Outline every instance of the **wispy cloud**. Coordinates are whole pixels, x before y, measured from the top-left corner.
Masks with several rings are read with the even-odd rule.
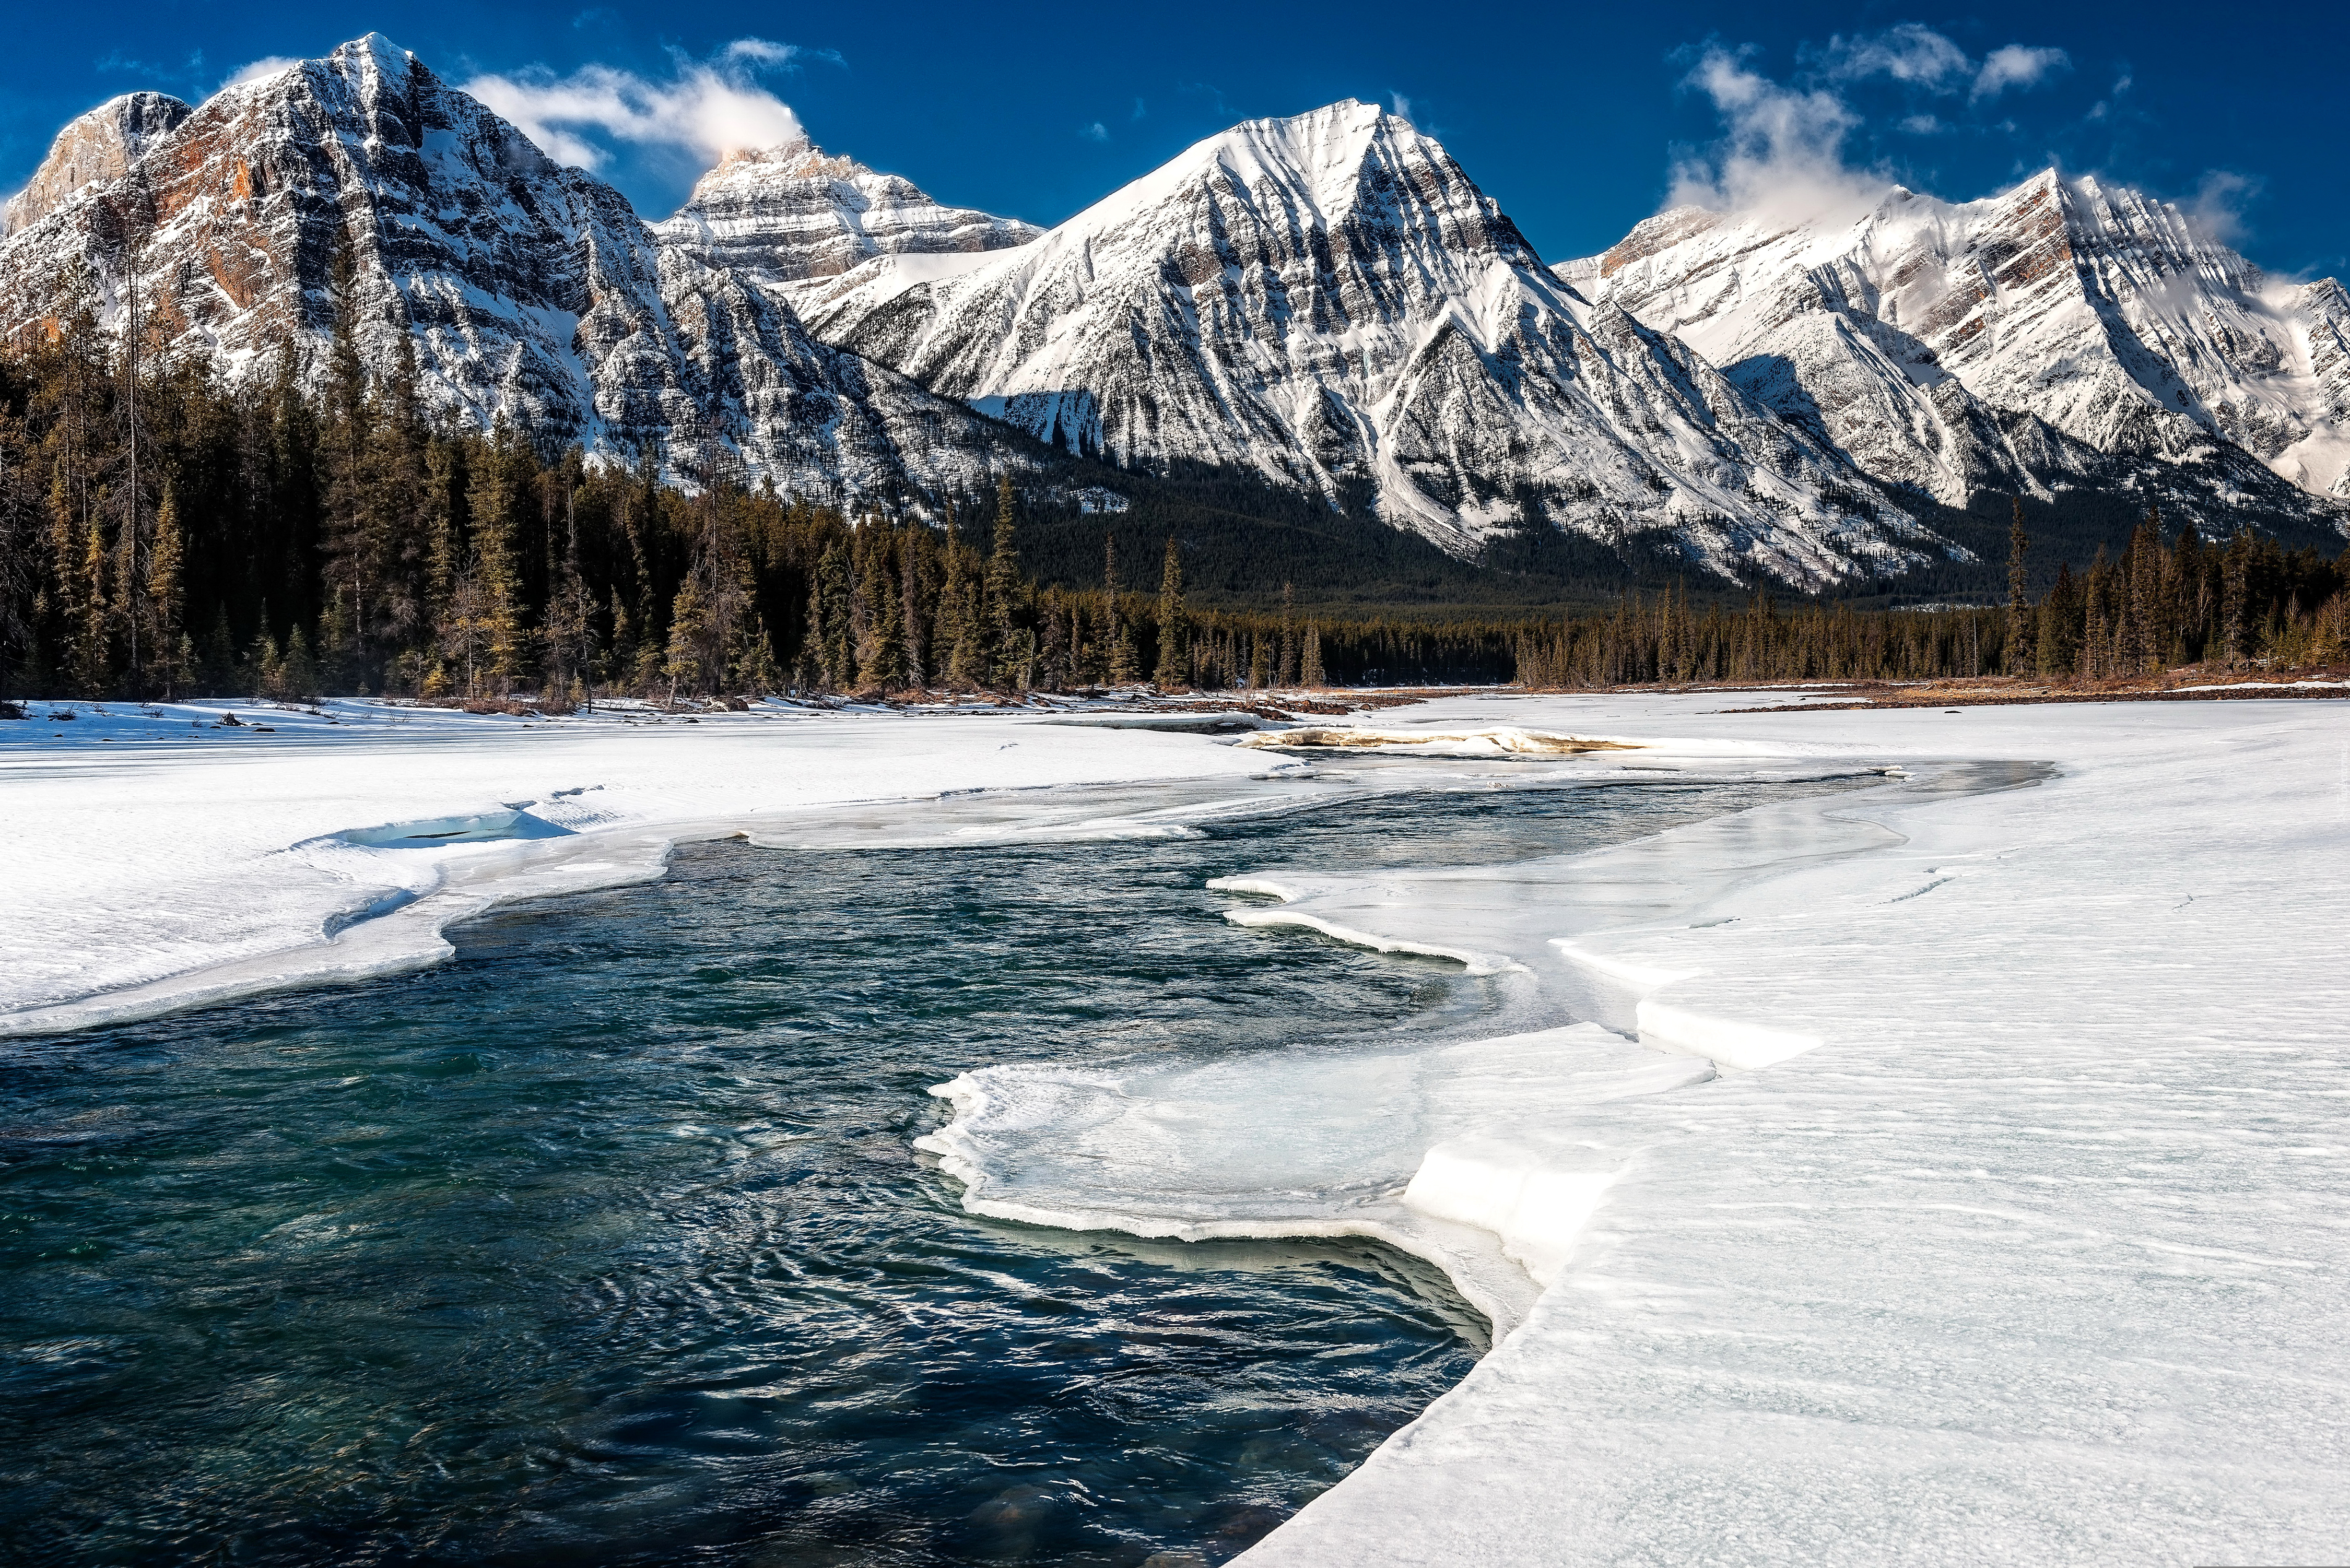
[[[556,160],[591,171],[602,167],[612,155],[606,142],[680,149],[712,162],[731,152],[788,143],[806,135],[795,111],[755,78],[763,71],[794,68],[802,57],[839,61],[839,56],[754,37],[734,39],[705,61],[673,53],[671,76],[658,81],[622,68],[592,64],[562,77],[539,67],[513,74],[481,74],[460,86],[511,122]]]
[[[1782,207],[1813,213],[1880,192],[1893,178],[1886,169],[1856,167],[1846,148],[1866,123],[1853,100],[1873,83],[1880,103],[1888,89],[1901,107],[1882,123],[1908,137],[2014,131],[2012,122],[1989,123],[1976,109],[2011,91],[2027,90],[2070,68],[2070,57],[2061,48],[2014,43],[1997,47],[1978,59],[1947,36],[1920,23],[1900,23],[1875,33],[1834,36],[1824,45],[1805,45],[1797,51],[1798,71],[1783,83],[1755,68],[1753,48],[1731,48],[1715,39],[1698,48],[1681,87],[1711,100],[1724,130],[1720,141],[1676,163],[1670,201],[1729,211]]]
[[[2183,203],[2189,216],[2210,235],[2231,246],[2239,246],[2249,232],[2243,209],[2260,195],[2263,183],[2260,179],[2228,171],[2213,170],[2203,174],[2195,195]]]
[[[224,88],[236,87],[268,78],[301,62],[294,57],[271,56],[255,60],[234,70],[221,84]]]
[[[2070,56],[2062,48],[2010,45],[1991,51],[1979,69],[1970,96],[1973,100],[1992,98],[2011,88],[2027,90],[2071,67]]]
[[[1948,37],[1920,24],[1904,23],[1875,35],[1833,36],[1825,47],[1804,50],[1804,57],[1831,80],[1850,81],[1884,78],[1943,92],[1972,77],[1975,67],[1964,50]]]
[[[1110,140],[1109,133],[1103,122],[1096,121],[1080,128],[1078,134],[1086,140],[1099,143]]]
[[[1682,85],[1709,98],[1724,123],[1725,138],[1709,153],[1683,160],[1674,171],[1671,203],[1732,211],[1792,204],[1814,209],[1864,194],[1868,184],[1845,165],[1842,142],[1860,119],[1837,94],[1825,88],[1797,89],[1771,80],[1750,67],[1751,51],[1728,49],[1717,43],[1705,46]]]
[[[1392,110],[1395,116],[1407,121],[1410,121],[1412,118],[1412,101],[1410,98],[1400,92],[1390,93]]]

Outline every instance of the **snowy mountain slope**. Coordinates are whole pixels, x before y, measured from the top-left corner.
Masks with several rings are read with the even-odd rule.
[[[716,267],[735,270],[764,284],[833,277],[875,254],[983,252],[1025,244],[1042,233],[1035,225],[979,212],[941,206],[907,180],[877,172],[847,157],[828,156],[804,138],[778,147],[731,153],[699,181],[683,208],[653,228],[660,243]]]
[[[1561,280],[1687,339],[1738,382],[1842,448],[1873,473],[1960,505],[1970,491],[2107,483],[2119,472],[2154,477],[2192,508],[2247,500],[2318,519],[2334,515],[2270,476],[2314,494],[2350,495],[2350,313],[2339,284],[2282,285],[2200,230],[2176,207],[2090,179],[2065,181],[2051,169],[1991,199],[1955,204],[1894,187],[1877,199],[1817,213],[1721,214],[1683,207],[1646,221],[1607,254],[1558,267]]]
[[[791,296],[816,335],[1005,416],[1047,441],[1142,466],[1182,460],[1241,466],[1333,498],[1375,496],[1383,515],[1463,555],[1505,529],[1556,525],[1614,543],[1666,540],[1705,566],[1813,584],[1866,563],[1898,564],[1935,543],[1835,453],[1766,410],[1682,346],[1607,306],[1594,307],[1549,275],[1511,223],[1434,140],[1376,108],[1349,101],[1289,119],[1252,121],[1212,138],[1024,246],[989,254],[881,256]]]
[[[265,374],[289,342],[315,376],[334,311],[329,281],[336,249],[351,246],[361,353],[379,373],[396,363],[400,336],[412,334],[428,400],[442,413],[486,430],[498,421],[625,460],[651,439],[674,464],[737,460],[788,488],[853,494],[978,479],[1002,461],[1000,435],[970,410],[810,339],[786,306],[680,251],[663,250],[619,192],[587,174],[555,165],[516,130],[377,35],[222,92],[145,147],[125,173],[0,244],[0,331],[57,318],[86,298],[110,330],[121,325],[126,281],[136,274],[142,311],[172,345],[210,354],[231,377]]]
[[[151,142],[177,127],[192,111],[189,105],[169,95],[142,91],[120,96],[70,121],[55,138],[50,150],[25,189],[0,206],[0,236],[29,226],[94,185],[120,177]]]

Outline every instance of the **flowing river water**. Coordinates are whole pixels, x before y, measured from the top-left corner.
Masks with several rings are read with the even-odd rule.
[[[660,883],[496,913],[452,933],[458,958],[429,972],[10,1046],[0,1102],[0,1557],[19,1563],[1218,1563],[1234,1555],[1335,1481],[1466,1372],[1486,1329],[1430,1267],[1367,1243],[1156,1243],[974,1220],[913,1140],[944,1114],[928,1086],[987,1062],[1263,1051],[1342,1034],[1474,1031],[1491,983],[1452,965],[1227,925],[1208,878],[1291,865],[1492,863],[1572,852],[1821,785],[1658,784],[1627,788],[1438,789],[1207,825],[1194,836],[1077,845],[782,853],[727,843],[682,849]]]

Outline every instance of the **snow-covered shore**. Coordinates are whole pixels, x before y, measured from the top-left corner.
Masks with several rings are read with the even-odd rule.
[[[1722,714],[1736,699],[1691,697],[1459,698],[1378,713],[1379,730],[1576,733],[1638,746],[1541,762],[1600,782],[1898,765],[1907,777],[1532,867],[1364,877],[1345,867],[1234,884],[1235,918],[1483,962],[1501,973],[1513,1033],[1325,1055],[1076,1074],[1049,1063],[957,1079],[957,1120],[934,1142],[981,1210],[1169,1234],[1367,1231],[1438,1258],[1510,1334],[1461,1386],[1249,1555],[1251,1563],[2312,1561],[2350,1540],[2350,1357],[2337,1333],[2350,1255],[2350,1080],[2342,1051],[2350,984],[2350,711],[2321,702]],[[493,899],[655,876],[670,842],[738,831],[775,845],[1153,832],[1292,788],[1263,741],[1057,725],[1032,716],[705,716],[698,725],[423,716],[343,704],[262,737],[206,728],[200,713],[0,727],[0,797],[15,832],[0,924],[0,1029],[53,1028],[284,982],[432,961],[442,926]],[[521,811],[544,836],[466,842]],[[398,823],[452,838],[338,836]]]

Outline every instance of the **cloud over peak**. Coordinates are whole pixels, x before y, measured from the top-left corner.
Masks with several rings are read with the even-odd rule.
[[[2027,90],[2070,68],[2070,57],[2063,48],[2014,43],[1991,49],[1979,60],[1946,35],[1920,23],[1904,21],[1875,33],[1832,36],[1825,45],[1806,44],[1797,51],[1797,70],[1788,81],[1774,80],[1755,68],[1752,47],[1732,48],[1715,39],[1698,48],[1681,87],[1708,99],[1721,121],[1722,136],[1711,146],[1680,159],[1674,168],[1670,205],[1696,204],[1719,211],[1783,210],[1797,221],[1839,206],[1874,200],[1894,182],[1887,169],[1856,167],[1846,148],[1868,121],[1853,100],[1872,91],[1881,112],[1887,94],[1896,104],[1883,122],[1910,138],[2014,128],[1987,123],[1970,112],[2010,91]]]
[[[673,53],[671,71],[665,79],[653,79],[627,69],[591,64],[563,77],[539,67],[510,75],[484,73],[459,85],[515,125],[557,161],[593,171],[608,162],[611,142],[685,151],[712,164],[731,152],[775,146],[805,138],[795,111],[756,79],[757,71],[793,67],[805,52],[795,46],[748,36],[732,41],[706,61]]]

